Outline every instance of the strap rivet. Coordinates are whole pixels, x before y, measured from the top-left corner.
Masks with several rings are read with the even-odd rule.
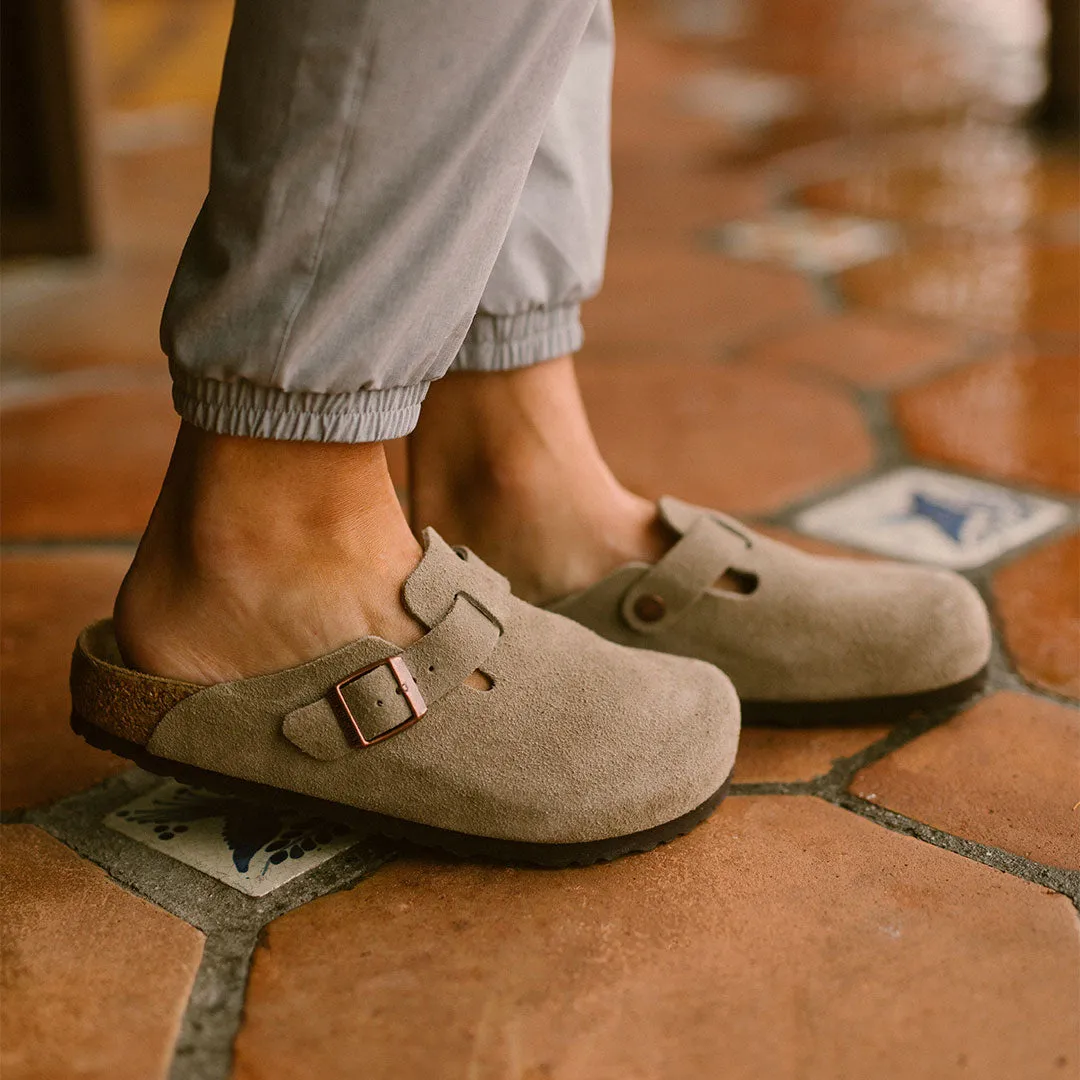
[[[637,619],[646,623],[653,623],[662,619],[666,611],[666,605],[664,600],[661,596],[654,594],[643,594],[636,599],[633,606],[633,612]]]

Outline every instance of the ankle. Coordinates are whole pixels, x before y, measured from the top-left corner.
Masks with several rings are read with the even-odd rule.
[[[401,607],[400,586],[421,555],[395,499],[380,445],[350,447],[271,442],[214,436],[183,426],[162,491],[113,611],[117,640],[126,662],[139,669],[204,683],[251,675],[304,661],[354,639],[375,633],[406,645],[423,631]]]
[[[628,560],[655,561],[673,540],[656,515],[654,504],[627,491],[611,473],[592,436],[569,357],[520,371],[490,374],[459,373],[433,385],[428,406],[410,440],[411,517],[415,527],[431,523],[450,542],[465,543],[509,577],[518,596],[540,603],[586,587]]]

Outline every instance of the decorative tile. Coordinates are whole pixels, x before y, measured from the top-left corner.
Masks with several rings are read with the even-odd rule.
[[[891,254],[898,246],[898,231],[894,226],[872,220],[799,210],[776,212],[760,219],[736,221],[722,226],[713,233],[715,243],[727,254],[743,260],[777,263],[813,273],[835,273]]]
[[[338,822],[214,793],[168,780],[160,786],[106,816],[106,826],[201,871],[248,895],[261,897],[346,850],[361,838],[357,832]]]
[[[960,569],[977,567],[1061,524],[1069,511],[1059,503],[963,477],[915,467],[899,469],[800,513],[795,524],[801,531],[889,555]]]
[[[736,38],[746,30],[749,21],[748,0],[675,0],[664,13],[668,24],[678,35],[686,37],[702,37],[714,40]]]
[[[729,68],[688,74],[681,79],[677,91],[677,100],[686,111],[696,116],[719,120],[733,129],[747,133],[759,132],[779,122],[800,115],[806,108],[806,88],[802,80],[793,77],[746,69]]]

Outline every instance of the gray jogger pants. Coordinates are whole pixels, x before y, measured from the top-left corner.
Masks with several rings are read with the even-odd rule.
[[[613,38],[608,0],[237,0],[216,117],[209,192],[181,257],[162,320],[162,344],[170,360],[176,408],[185,420],[213,432],[280,439],[355,442],[395,438],[413,429],[429,383],[453,368],[493,371],[523,366],[575,350],[582,342],[578,305],[601,285],[610,204],[609,125]]]

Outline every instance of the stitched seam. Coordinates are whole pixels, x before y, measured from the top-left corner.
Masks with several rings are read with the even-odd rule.
[[[335,173],[331,192],[317,238],[312,264],[307,283],[289,315],[275,360],[272,378],[277,379],[297,319],[308,300],[316,282],[329,230],[330,221],[339,201],[345,175],[348,152],[358,121],[361,103],[370,84],[374,64],[368,56],[368,66],[364,74],[362,86],[355,88],[349,112],[342,126],[341,141],[335,163]],[[356,38],[360,41],[365,39],[367,29],[374,17],[372,5]],[[364,55],[363,50],[357,48],[358,58]]]

